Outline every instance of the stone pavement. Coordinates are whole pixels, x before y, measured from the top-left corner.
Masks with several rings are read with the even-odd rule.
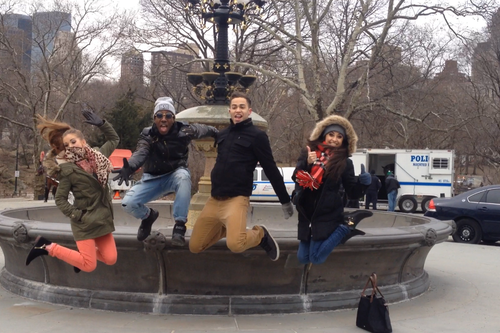
[[[192,333],[197,332],[262,332],[277,333],[286,332],[335,333],[366,332],[355,326],[356,311],[352,309],[310,314],[231,316],[156,315],[132,313],[121,313],[75,308],[37,302],[14,295],[0,287],[0,333],[68,333],[102,333],[115,332],[126,333],[145,332],[149,333],[164,332]],[[389,305],[394,333],[439,332],[500,332],[500,283],[498,278],[500,274],[500,243],[488,246],[460,244],[449,241],[433,247],[426,261],[425,268],[430,277],[430,288],[428,292],[412,300]],[[53,201],[46,202],[17,199],[0,199],[0,210],[38,205],[53,205]],[[4,257],[0,250],[0,268],[4,266]]]

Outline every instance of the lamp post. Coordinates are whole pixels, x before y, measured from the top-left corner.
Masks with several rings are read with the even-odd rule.
[[[16,152],[15,171],[15,181],[13,197],[19,195],[18,190],[18,185],[19,171],[18,167],[19,151],[19,135],[17,138]]]
[[[255,82],[257,76],[249,75],[242,75],[241,73],[231,72],[231,67],[229,59],[229,43],[228,34],[229,26],[233,25],[235,29],[246,29],[252,16],[260,14],[265,1],[257,0],[186,0],[186,9],[191,15],[196,16],[200,19],[200,26],[204,28],[207,22],[217,25],[216,52],[212,72],[196,73],[188,73],[188,81],[193,85],[194,90],[199,96],[205,100],[206,104],[227,104],[231,93],[236,90],[243,90],[248,91],[249,86]]]
[[[233,91],[243,91],[247,92],[249,87],[255,82],[256,76],[232,72],[229,59],[228,32],[230,24],[236,29],[246,29],[252,16],[260,13],[265,1],[233,0],[186,0],[186,10],[192,15],[199,18],[201,27],[204,28],[207,22],[217,25],[216,50],[212,72],[196,73],[188,73],[188,80],[193,86],[194,92],[201,98],[205,100],[205,105],[193,107],[185,110],[176,115],[177,120],[210,125],[220,128],[226,127],[229,123],[228,101]],[[212,139],[195,140],[196,149],[203,152],[205,159],[205,171],[198,184],[198,192],[191,198],[187,225],[189,229],[193,226],[210,195],[211,189],[210,173],[215,163],[217,153]],[[265,130],[267,126],[267,121],[253,111],[250,116],[255,126]]]

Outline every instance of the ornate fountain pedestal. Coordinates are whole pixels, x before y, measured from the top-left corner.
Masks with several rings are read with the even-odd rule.
[[[360,293],[369,275],[376,271],[380,289],[388,302],[409,300],[427,291],[430,283],[428,274],[424,270],[425,261],[433,246],[447,240],[452,231],[451,224],[418,215],[374,211],[374,215],[358,224],[367,234],[351,238],[346,244],[338,246],[323,264],[310,267],[298,263],[296,256],[298,245],[295,220],[283,220],[280,204],[252,204],[248,214],[248,226],[265,224],[277,240],[281,254],[277,261],[271,261],[259,246],[240,254],[230,253],[223,239],[201,254],[191,254],[187,247],[173,247],[166,235],[170,235],[173,223],[171,202],[156,202],[151,205],[160,211],[160,218],[155,222],[153,234],[143,243],[136,240],[137,220],[124,212],[119,203],[115,204],[115,237],[118,253],[118,262],[110,267],[99,262],[95,272],[75,274],[71,265],[50,256],[43,256],[34,260],[29,266],[25,266],[25,259],[37,234],[73,249],[75,245],[68,220],[55,206],[1,211],[0,216],[0,246],[5,258],[5,266],[0,272],[0,283],[6,290],[30,299],[84,308],[169,314],[249,314],[313,312],[357,307]],[[185,238],[189,242],[190,230]]]
[[[195,140],[195,145],[199,151],[203,152],[205,159],[204,175],[200,178],[198,192],[192,197],[188,215],[188,228],[192,228],[210,195],[211,189],[210,173],[214,166],[217,154],[213,138],[208,139]],[[203,105],[187,109],[177,114],[176,119],[179,121],[185,121],[189,123],[199,123],[213,126],[220,130],[225,128],[230,125],[229,107],[226,105]],[[267,121],[253,111],[250,116],[254,125],[263,130],[268,129]]]

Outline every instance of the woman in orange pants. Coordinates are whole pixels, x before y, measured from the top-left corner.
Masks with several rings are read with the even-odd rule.
[[[102,120],[90,110],[82,111],[87,123],[97,126],[105,135],[107,142],[97,150],[88,146],[81,131],[73,128],[65,123],[49,121],[40,116],[38,127],[43,138],[48,141],[52,149],[43,162],[48,174],[59,179],[59,184],[55,197],[56,206],[70,219],[72,232],[77,245],[78,251],[72,250],[50,241],[43,237],[38,236],[26,260],[26,266],[38,256],[47,255],[58,258],[73,266],[76,272],[82,270],[88,272],[95,270],[98,260],[108,265],[114,265],[117,259],[116,245],[112,234],[114,230],[112,201],[108,187],[108,176],[113,167],[108,158],[117,146],[119,142],[119,137],[109,123]],[[68,202],[68,197],[71,190],[75,199],[72,204]]]

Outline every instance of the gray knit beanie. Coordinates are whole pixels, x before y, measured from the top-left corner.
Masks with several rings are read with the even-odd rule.
[[[175,115],[176,113],[175,109],[173,105],[173,102],[172,98],[168,97],[161,97],[156,100],[154,110],[153,117],[158,111],[162,111],[164,110],[169,111],[173,114]]]

